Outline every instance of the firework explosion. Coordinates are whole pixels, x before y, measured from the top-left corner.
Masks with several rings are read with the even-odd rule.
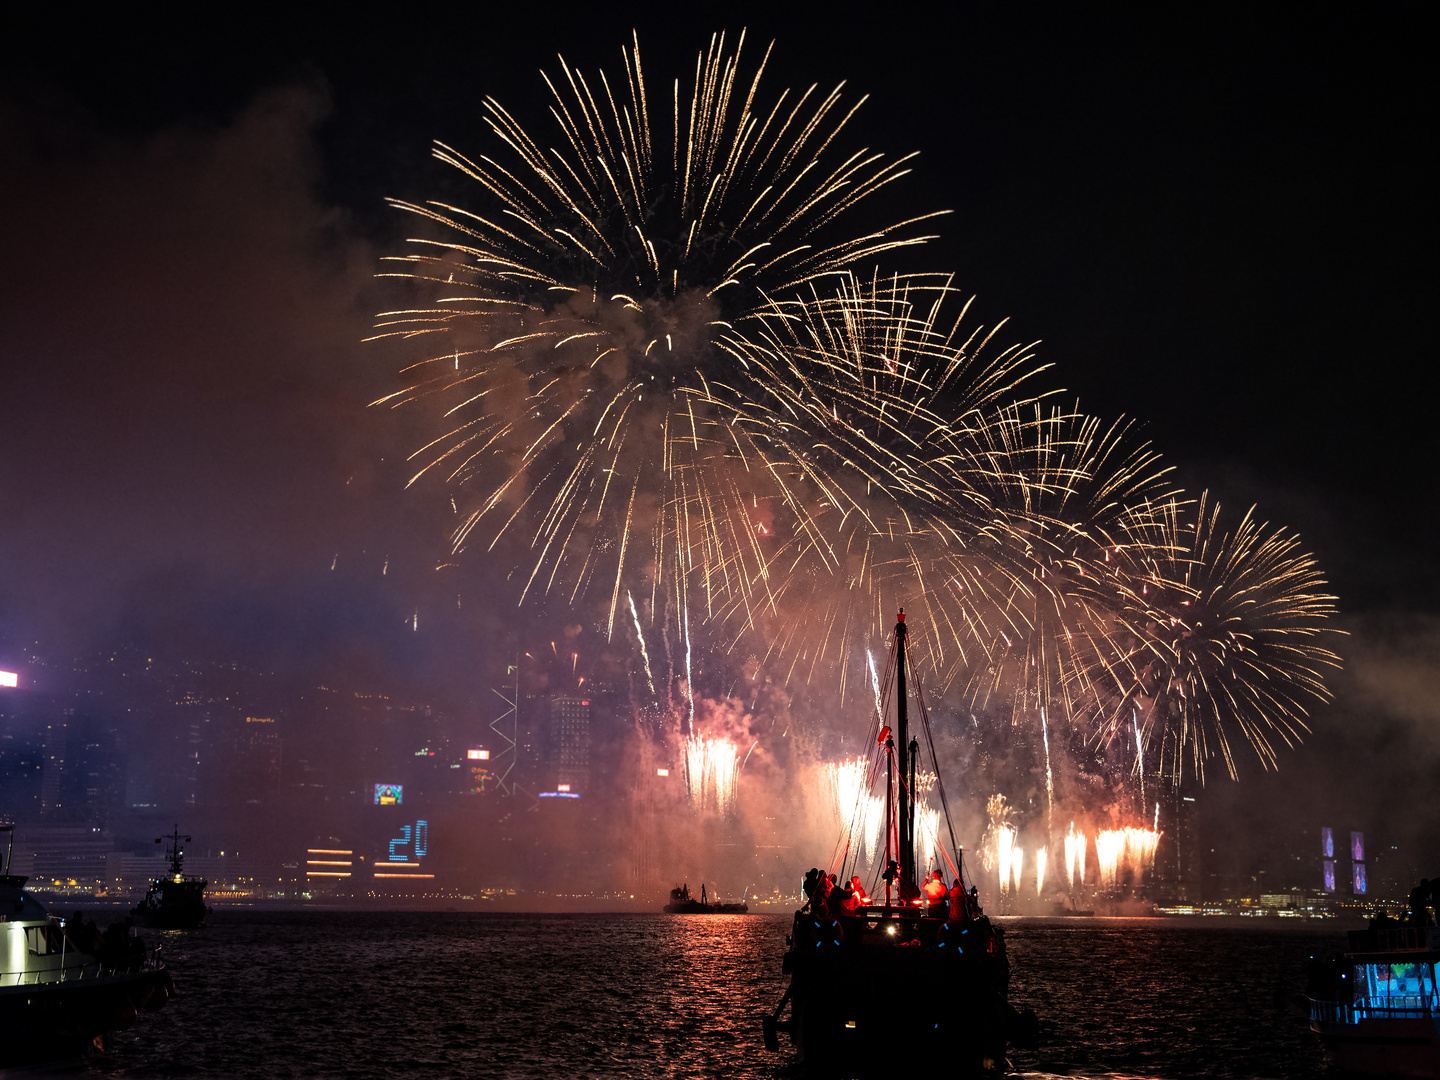
[[[1042,738],[1047,844],[1059,795],[1051,745],[1107,755],[1143,783],[1147,769],[1177,782],[1217,755],[1234,776],[1237,744],[1249,744],[1267,768],[1304,732],[1306,708],[1328,698],[1322,673],[1337,660],[1323,643],[1334,600],[1295,538],[1246,518],[1225,532],[1216,505],[1175,491],[1157,454],[1132,428],[1050,405],[1030,348],[997,342],[943,275],[881,273],[873,266],[923,242],[932,214],[885,213],[883,200],[912,160],[846,144],[853,105],[840,91],[769,92],[762,84],[770,51],[750,70],[720,35],[711,41],[688,78],[649,90],[637,40],[615,72],[545,76],[554,128],[541,138],[492,98],[480,106],[495,148],[476,157],[439,143],[434,155],[473,183],[469,202],[394,202],[426,228],[393,263],[411,298],[381,318],[380,332],[417,348],[403,387],[382,402],[428,409],[435,435],[413,454],[413,483],[438,483],[456,498],[455,553],[512,558],[519,602],[540,595],[597,609],[604,634],[635,633],[652,699],[661,697],[644,647],[647,631],[685,640],[688,683],[692,615],[709,648],[756,656],[782,685],[832,676],[842,703],[856,672],[866,680],[863,651],[903,602],[925,628],[912,645],[940,688],[954,688],[972,708],[1032,727]],[[693,799],[719,806],[733,797],[735,756],[693,735],[680,715]],[[995,837],[1010,836],[1000,880],[1017,884],[1022,863],[1013,826],[991,820]],[[873,855],[872,798],[859,793],[842,815],[861,825]],[[1085,870],[1067,837],[1067,871],[1073,884]]]
[[[1086,837],[1082,834],[1076,834],[1073,821],[1064,840],[1064,846],[1068,881],[1072,890],[1084,884],[1087,847]]]
[[[699,810],[712,809],[723,815],[733,813],[736,805],[739,764],[739,754],[735,744],[726,739],[692,736],[685,741],[686,778],[692,804]]]

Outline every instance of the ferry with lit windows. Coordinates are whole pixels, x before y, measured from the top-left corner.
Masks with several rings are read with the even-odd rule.
[[[144,899],[131,913],[136,922],[143,926],[165,929],[194,929],[202,925],[211,914],[211,909],[204,904],[204,893],[209,881],[202,878],[185,875],[183,871],[183,850],[177,824],[167,851],[169,866],[167,875],[152,880]],[[163,843],[166,838],[156,838],[156,843]],[[188,835],[182,840],[190,842]]]
[[[941,1069],[947,1076],[967,1078],[999,1075],[1008,1068],[1008,1047],[1036,1048],[1039,1024],[1032,1010],[1019,1011],[1007,1000],[1010,974],[1003,929],[990,923],[976,904],[951,830],[950,853],[940,852],[959,883],[955,901],[925,906],[916,876],[914,798],[919,741],[910,737],[906,684],[913,682],[930,764],[936,761],[923,694],[906,660],[907,625],[901,611],[871,733],[874,750],[869,774],[876,787],[884,776],[886,807],[885,859],[874,867],[873,892],[883,891],[884,901],[863,896],[838,914],[812,898],[795,914],[781,968],[791,981],[776,1010],[761,1019],[766,1049],[779,1052],[779,1034],[788,1033],[804,1073],[813,1076],[892,1076],[917,1067]],[[854,852],[855,822],[837,852]],[[895,729],[883,725],[894,688]],[[839,881],[847,881],[849,855],[838,858]],[[937,789],[948,821],[943,782],[936,767]]]
[[[1437,994],[1437,963],[1440,959],[1440,928],[1415,925],[1396,925],[1348,932],[1348,950],[1331,961],[1314,964],[1308,989],[1310,1026],[1341,1070],[1360,1073],[1440,1079],[1440,998]]]
[[[173,992],[173,985],[157,949],[151,954],[123,923],[101,934],[93,924],[55,919],[23,888],[26,877],[10,874],[13,851],[13,826],[5,825],[0,832],[9,834],[0,875],[0,1069],[79,1056],[103,1046],[108,1033],[130,1027],[139,1013],[160,1010]]]

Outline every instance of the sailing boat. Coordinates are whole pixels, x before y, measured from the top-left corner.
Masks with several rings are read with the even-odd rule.
[[[869,777],[876,788],[883,769],[886,805],[885,855],[871,887],[878,893],[883,881],[884,903],[850,893],[841,904],[826,896],[829,878],[817,870],[807,877],[808,901],[795,915],[781,970],[792,979],[778,1007],[761,1022],[767,1050],[779,1051],[779,1032],[788,1032],[804,1069],[812,1075],[889,1076],[904,1062],[934,1063],[949,1075],[980,1078],[1005,1071],[1007,1045],[1034,1046],[1039,1025],[1032,1010],[1017,1011],[1008,1001],[1009,965],[1002,928],[991,924],[974,899],[951,825],[948,854],[936,838],[931,840],[957,881],[945,901],[926,902],[917,879],[915,841],[918,738],[911,737],[907,701],[911,670],[906,658],[906,626],[903,608],[897,618],[894,641],[875,722],[878,733]],[[916,700],[947,823],[950,818],[919,682],[915,680]],[[841,881],[848,865],[862,871],[853,821],[837,863]],[[893,674],[896,727],[884,726]],[[895,1002],[892,1008],[877,1007],[886,1000]]]

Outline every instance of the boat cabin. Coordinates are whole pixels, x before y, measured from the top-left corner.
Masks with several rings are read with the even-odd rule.
[[[1440,957],[1440,928],[1406,926],[1349,932],[1349,949],[1345,955],[1351,969],[1352,1002],[1336,1002],[1335,1016],[1325,1018],[1350,1024],[1366,1018],[1380,1019],[1425,1018],[1440,1016],[1440,993],[1437,989],[1436,965]]]

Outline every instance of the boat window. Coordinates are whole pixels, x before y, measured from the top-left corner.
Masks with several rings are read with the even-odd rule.
[[[1364,965],[1364,990],[1367,997],[1403,997],[1417,996],[1429,992],[1429,986],[1422,988],[1421,965],[1414,963],[1383,963]]]
[[[59,927],[52,924],[26,928],[27,947],[30,953],[34,955],[46,955],[63,952],[63,934]]]

